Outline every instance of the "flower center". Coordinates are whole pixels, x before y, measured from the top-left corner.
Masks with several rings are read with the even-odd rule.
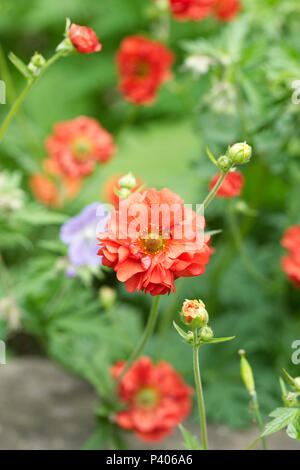
[[[92,146],[90,140],[85,137],[79,137],[74,140],[72,144],[72,150],[77,160],[83,160],[92,153]]]
[[[148,63],[143,61],[136,63],[135,72],[136,76],[140,78],[144,78],[148,76],[149,75],[150,67]]]
[[[134,401],[137,406],[144,409],[150,409],[155,407],[158,402],[159,397],[156,389],[151,387],[144,387],[137,392],[134,398]]]
[[[143,250],[146,254],[152,255],[157,254],[161,252],[165,249],[166,242],[167,241],[161,237],[163,236],[156,233],[149,233],[147,238],[140,238],[140,242]]]

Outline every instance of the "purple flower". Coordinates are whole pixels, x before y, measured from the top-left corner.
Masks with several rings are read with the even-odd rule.
[[[60,233],[60,240],[68,246],[68,254],[71,265],[78,267],[83,266],[89,266],[93,267],[97,266],[101,263],[101,259],[97,254],[99,249],[97,235],[99,232],[106,231],[106,223],[109,213],[105,205],[98,203],[92,203],[84,208],[78,215],[70,219],[62,225]]]

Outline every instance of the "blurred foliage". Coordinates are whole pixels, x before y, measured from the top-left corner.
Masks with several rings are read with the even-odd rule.
[[[201,348],[200,357],[209,419],[235,426],[245,426],[252,418],[247,411],[248,397],[240,379],[237,349],[245,348],[253,366],[261,408],[265,415],[279,404],[277,378],[283,366],[296,373],[296,367],[291,364],[292,342],[300,336],[299,293],[289,284],[280,269],[280,238],[290,224],[299,223],[300,201],[299,195],[300,169],[299,105],[292,105],[292,82],[300,77],[299,45],[300,5],[298,0],[243,0],[244,11],[234,22],[224,25],[209,19],[199,23],[177,23],[171,19],[168,46],[177,53],[173,80],[165,84],[154,106],[136,108],[122,99],[116,88],[115,54],[123,37],[138,33],[155,34],[155,20],[149,14],[149,0],[113,0],[98,2],[90,0],[30,0],[24,1],[0,0],[0,78],[6,81],[8,102],[12,102],[22,84],[22,79],[5,58],[11,50],[27,62],[36,49],[48,58],[61,39],[66,15],[79,24],[87,24],[96,30],[103,45],[103,52],[89,56],[72,56],[59,61],[32,90],[1,144],[0,168],[22,172],[22,189],[27,192],[25,208],[18,212],[0,215],[0,249],[3,257],[0,295],[17,297],[23,331],[38,338],[45,352],[75,373],[90,381],[102,395],[106,393],[110,384],[109,367],[116,360],[126,358],[134,346],[148,314],[150,299],[142,294],[129,294],[108,270],[88,288],[78,279],[67,279],[61,269],[59,259],[66,255],[65,247],[58,241],[59,225],[70,215],[74,215],[88,203],[102,198],[102,187],[109,176],[131,170],[149,186],[168,187],[182,196],[187,203],[200,202],[206,194],[208,181],[215,170],[205,154],[206,146],[217,156],[225,152],[227,145],[237,141],[247,140],[254,148],[253,159],[244,172],[246,181],[242,200],[257,214],[235,213],[243,251],[234,241],[228,201],[215,200],[206,214],[208,230],[222,228],[224,232],[213,237],[215,253],[203,277],[177,281],[178,292],[163,300],[157,330],[146,351],[156,359],[167,359],[192,384],[190,348],[181,342],[170,326],[184,298],[202,298],[206,304],[216,336],[237,336],[231,343]],[[99,169],[89,178],[79,196],[58,213],[34,203],[27,184],[28,175],[39,168],[45,155],[43,142],[55,123],[84,114],[97,118],[116,138],[119,150],[112,163]],[[206,75],[196,76],[184,69],[183,62],[190,54],[205,55],[214,60]],[[104,311],[98,299],[98,288],[105,283],[117,289],[118,301],[111,312]],[[14,335],[0,318],[0,334]],[[7,106],[0,105],[1,119],[7,111]],[[95,447],[93,438],[87,446]]]

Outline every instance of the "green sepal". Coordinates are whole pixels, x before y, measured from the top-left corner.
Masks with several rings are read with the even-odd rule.
[[[32,75],[26,64],[12,52],[11,51],[8,55],[8,57],[11,62],[28,81],[32,79]]]

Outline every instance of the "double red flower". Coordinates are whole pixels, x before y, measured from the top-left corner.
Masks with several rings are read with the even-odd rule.
[[[229,21],[236,16],[240,9],[240,4],[239,0],[169,0],[172,13],[175,18],[179,21],[185,21],[189,20],[198,21],[203,19],[213,14],[222,21]]]
[[[281,264],[283,269],[286,273],[289,279],[296,287],[300,288],[300,225],[295,225],[286,230],[283,237],[281,241],[282,246],[288,250],[289,254],[281,259]]]
[[[81,116],[73,120],[62,122],[55,125],[53,134],[47,138],[45,145],[50,156],[57,164],[63,173],[71,177],[77,178],[88,175],[93,172],[96,162],[104,163],[110,160],[116,149],[112,137],[95,119]]]
[[[202,275],[205,270],[205,266],[209,261],[212,250],[209,245],[209,236],[199,236],[205,225],[205,221],[203,217],[196,214],[192,209],[184,207],[183,200],[176,194],[167,189],[159,191],[152,189],[146,191],[133,193],[127,199],[120,202],[119,208],[114,211],[107,223],[107,231],[99,234],[100,248],[98,255],[103,256],[102,265],[114,268],[119,281],[124,282],[128,292],[141,291],[154,295],[169,294],[172,288],[175,292],[174,281],[180,277],[189,277]],[[163,215],[169,213],[166,227]],[[159,217],[153,217],[153,208]]]
[[[173,62],[174,58],[173,54],[162,44],[142,36],[129,36],[122,41],[121,45],[116,57],[119,77],[119,87],[126,99],[136,104],[143,105],[150,105],[155,99],[158,91],[163,82],[169,79],[171,76],[170,68]]]
[[[233,172],[229,172],[222,183],[216,194],[216,197],[223,198],[229,198],[240,195],[244,184],[244,180],[243,175],[238,171]],[[211,180],[209,186],[209,191],[213,188],[218,181],[221,176],[220,174],[215,174]]]
[[[134,431],[137,436],[145,441],[152,442],[156,442],[161,440],[172,432],[173,428],[179,424],[189,413],[191,409],[191,397],[192,389],[186,385],[179,374],[173,369],[171,365],[165,362],[160,362],[155,366],[149,357],[143,357],[136,361],[132,366],[125,374],[121,381],[118,392],[121,402],[125,404],[126,410],[116,413],[116,420],[118,425],[124,429]],[[112,367],[111,372],[115,379],[120,375],[125,364],[124,361],[119,361]]]

